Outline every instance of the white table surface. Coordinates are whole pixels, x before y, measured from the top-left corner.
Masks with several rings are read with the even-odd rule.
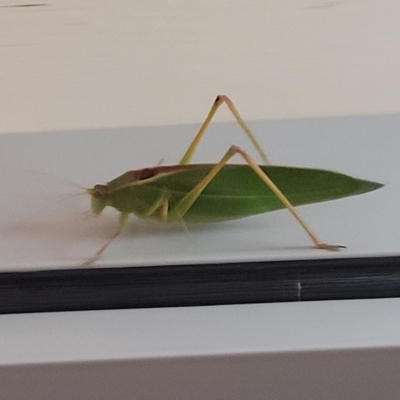
[[[388,256],[400,255],[400,214],[396,211],[400,200],[400,161],[397,150],[400,146],[400,117],[386,116],[360,116],[279,121],[250,121],[250,125],[275,164],[328,169],[386,184],[383,188],[370,193],[343,199],[298,207],[298,211],[323,242],[334,244],[342,244],[348,247],[337,252],[314,249],[309,237],[289,212],[285,210],[222,223],[204,224],[167,224],[130,217],[121,235],[113,241],[94,266],[141,266],[262,261]],[[98,250],[118,228],[118,212],[108,207],[97,219],[90,213],[90,197],[71,182],[78,182],[88,187],[107,182],[128,170],[156,165],[158,159],[169,165],[178,161],[199,127],[193,124],[172,126],[42,133],[0,135],[0,178],[8,188],[0,195],[2,205],[0,212],[0,271],[29,271],[65,268],[78,268]],[[194,162],[216,162],[233,143],[255,154],[247,138],[233,122],[213,124],[194,158]],[[232,162],[244,162],[238,156]]]
[[[226,93],[234,99],[246,120],[284,119],[398,114],[400,110],[400,84],[396,78],[400,64],[398,49],[400,3],[396,1],[265,1],[209,1],[193,4],[176,0],[167,2],[53,1],[34,7],[17,7],[23,3],[13,0],[0,0],[0,133],[76,130],[199,123],[216,93]],[[398,399],[399,338],[398,299],[139,310],[62,313],[0,316],[0,385],[4,399],[44,399],[207,398],[292,399]],[[223,111],[217,120],[231,120],[229,114]]]

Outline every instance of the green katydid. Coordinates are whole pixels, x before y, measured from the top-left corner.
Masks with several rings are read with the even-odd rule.
[[[236,219],[285,208],[296,218],[318,249],[335,250],[344,247],[322,243],[297,212],[294,206],[320,202],[360,194],[380,188],[382,184],[354,178],[340,173],[325,170],[271,165],[265,153],[249,128],[243,120],[228,96],[220,95],[215,100],[206,118],[188,149],[178,164],[169,166],[159,166],[129,171],[104,185],[96,185],[86,191],[91,197],[92,211],[99,215],[107,205],[115,208],[120,214],[119,229],[88,262],[89,264],[97,260],[113,240],[121,233],[129,214],[133,214],[140,218],[151,218],[163,222],[183,221],[188,222],[212,222]],[[248,154],[238,147],[232,145],[217,164],[190,164],[193,154],[217,110],[222,103],[226,104],[241,127],[247,135],[263,161],[262,165],[257,164]],[[247,164],[228,164],[229,159],[236,154],[240,155]]]

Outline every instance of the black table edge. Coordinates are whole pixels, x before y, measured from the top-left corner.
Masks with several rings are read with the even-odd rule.
[[[64,270],[52,270],[28,272],[10,272],[0,273],[0,313],[15,313],[138,308],[191,306],[327,300],[400,297],[400,256],[393,257],[349,258],[257,262],[193,265],[109,268],[92,268]]]

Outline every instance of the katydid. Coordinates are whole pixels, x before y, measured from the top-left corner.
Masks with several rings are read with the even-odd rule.
[[[335,250],[346,246],[324,244],[300,216],[294,206],[326,201],[368,192],[380,188],[382,184],[354,178],[340,173],[325,170],[271,165],[265,153],[249,128],[243,120],[228,96],[220,95],[215,100],[206,118],[185,154],[177,165],[151,167],[127,172],[106,184],[96,185],[86,191],[91,197],[91,204],[94,214],[100,214],[106,206],[114,207],[120,214],[119,229],[87,263],[89,264],[97,260],[110,244],[121,232],[130,213],[140,218],[151,218],[163,222],[183,221],[188,222],[213,222],[236,219],[285,208],[295,217],[318,249]],[[190,164],[193,154],[217,110],[222,103],[226,104],[262,159],[262,165],[257,164],[245,151],[236,146],[231,146],[217,164]],[[245,164],[227,164],[231,157],[237,153],[244,159]]]

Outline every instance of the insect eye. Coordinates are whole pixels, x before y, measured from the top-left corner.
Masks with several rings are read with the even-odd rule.
[[[105,197],[108,192],[108,186],[104,185],[95,185],[93,189],[93,196],[96,198],[101,198]]]

